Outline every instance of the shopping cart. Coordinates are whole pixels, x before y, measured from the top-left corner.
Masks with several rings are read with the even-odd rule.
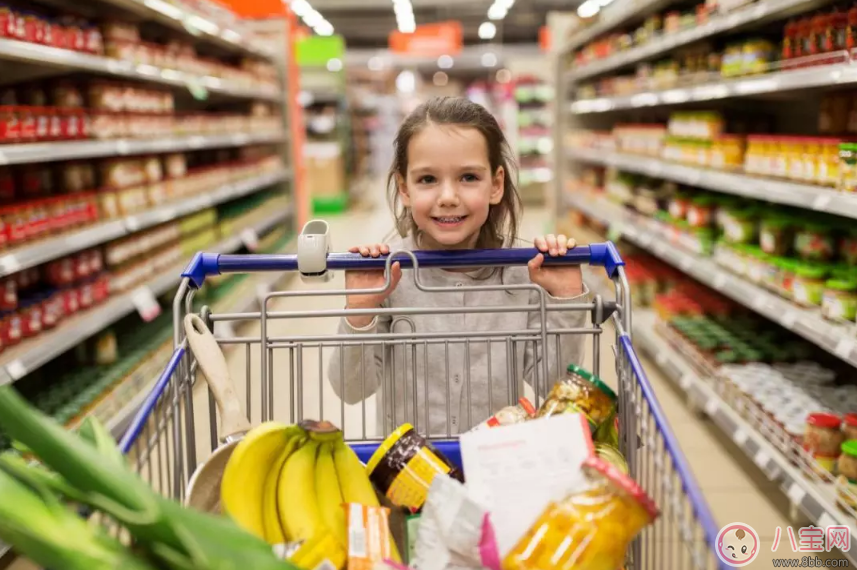
[[[259,334],[218,339],[223,349],[244,351],[245,363],[231,373],[234,381],[246,383],[238,388],[248,420],[254,423],[272,419],[292,423],[308,418],[329,420],[341,427],[347,439],[364,462],[393,426],[387,426],[373,434],[367,400],[349,406],[329,394],[331,387],[324,368],[331,350],[371,350],[390,361],[383,371],[378,390],[384,397],[378,408],[380,420],[409,421],[425,434],[428,423],[428,394],[420,379],[429,366],[449,369],[449,354],[463,355],[467,368],[472,347],[482,346],[501,353],[509,369],[497,371],[496,358],[487,358],[488,378],[509,375],[501,396],[488,399],[491,410],[514,403],[527,387],[516,377],[521,343],[540,356],[530,378],[537,406],[548,388],[549,357],[559,357],[561,340],[568,335],[589,335],[592,339],[592,370],[600,375],[600,337],[611,321],[616,333],[614,351],[618,387],[621,448],[632,475],[657,503],[662,516],[632,544],[628,569],[667,570],[725,568],[713,552],[718,529],[685,460],[631,343],[630,293],[621,258],[612,243],[576,247],[561,258],[547,257],[545,264],[586,264],[603,267],[614,282],[615,300],[604,300],[601,296],[548,305],[544,291],[532,284],[470,287],[479,292],[503,290],[532,300],[524,305],[474,306],[453,309],[467,313],[526,312],[538,325],[521,330],[459,331],[441,334],[422,331],[416,324],[422,315],[453,311],[437,304],[424,307],[360,311],[343,309],[346,291],[339,284],[305,286],[264,294],[259,313],[214,314],[205,306],[198,314],[214,331],[217,323],[255,322],[260,328]],[[173,303],[175,352],[119,444],[139,471],[159,492],[183,500],[188,478],[200,461],[219,445],[214,398],[203,388],[194,390],[197,363],[188,349],[182,326],[184,315],[193,311],[194,292],[202,286],[207,276],[229,273],[300,271],[304,277],[319,279],[336,270],[385,270],[388,284],[394,258],[406,270],[403,276],[428,295],[462,294],[462,288],[430,286],[423,282],[424,268],[482,268],[508,271],[510,267],[523,266],[538,253],[534,248],[448,252],[400,251],[378,258],[364,258],[357,254],[324,254],[313,263],[318,270],[307,276],[308,262],[299,255],[239,255],[197,254],[186,270]],[[359,312],[386,315],[407,325],[384,333],[334,335],[313,330],[313,321],[327,319],[338,322],[342,317]],[[460,465],[461,459],[455,435],[486,418],[480,415],[440,434],[427,434],[444,453]],[[548,314],[557,311],[584,311],[586,327],[552,330]],[[468,373],[461,399],[469,404],[472,396]],[[403,390],[404,410],[396,410],[396,390]],[[379,292],[383,289],[348,291],[348,294]],[[310,300],[327,306],[308,308]],[[366,370],[341,371],[359,375]],[[569,363],[558,362],[559,371]]]

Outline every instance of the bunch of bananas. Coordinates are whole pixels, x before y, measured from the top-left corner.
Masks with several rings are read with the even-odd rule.
[[[324,558],[339,569],[345,566],[348,546],[345,503],[379,506],[378,498],[363,465],[352,449],[344,442],[342,432],[330,423],[306,421],[299,425],[288,425],[276,422],[267,422],[248,432],[232,453],[223,475],[221,485],[221,508],[242,527],[264,539],[270,544],[304,543],[290,559],[304,568],[313,568]]]

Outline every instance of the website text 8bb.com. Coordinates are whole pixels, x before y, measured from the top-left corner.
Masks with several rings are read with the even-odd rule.
[[[774,568],[843,568],[850,567],[849,560],[835,560],[831,559],[825,560],[815,556],[804,556],[799,559],[782,559],[774,558],[772,561]]]

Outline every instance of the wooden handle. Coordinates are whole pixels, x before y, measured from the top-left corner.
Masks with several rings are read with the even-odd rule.
[[[185,318],[184,323],[185,330],[189,345],[213,395],[221,415],[222,425],[222,438],[247,431],[252,427],[241,410],[240,405],[234,385],[229,375],[228,368],[224,355],[211,332],[199,316],[189,313]]]

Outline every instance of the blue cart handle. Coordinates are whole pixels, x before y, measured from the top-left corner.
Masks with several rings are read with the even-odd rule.
[[[236,255],[209,253],[197,253],[181,276],[188,278],[195,287],[200,288],[208,276],[226,273],[247,273],[269,271],[298,271],[298,256],[293,254],[249,255]],[[413,252],[420,268],[463,268],[524,266],[540,252],[535,248],[506,248],[501,249],[417,251]],[[574,265],[585,264],[604,267],[611,278],[615,276],[618,268],[625,265],[612,241],[576,247],[568,251],[566,255],[559,257],[545,256],[545,265]],[[358,253],[328,253],[326,260],[327,270],[362,270],[385,269],[387,254],[376,258],[364,257]],[[405,269],[413,266],[412,259],[404,254],[395,258]]]

